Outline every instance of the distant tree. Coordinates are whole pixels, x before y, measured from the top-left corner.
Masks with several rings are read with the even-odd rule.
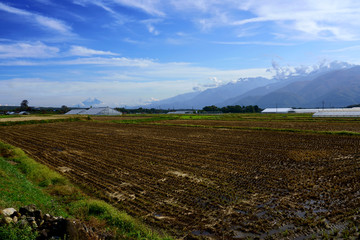
[[[210,106],[206,106],[203,108],[203,112],[204,111],[212,112],[211,111],[213,112],[215,111],[219,111],[222,109],[220,109],[214,105]]]
[[[20,110],[25,111],[29,109],[28,103],[29,104],[28,100],[23,100],[20,105]]]
[[[69,111],[69,109],[66,105],[62,105],[61,108],[61,112],[65,113]]]

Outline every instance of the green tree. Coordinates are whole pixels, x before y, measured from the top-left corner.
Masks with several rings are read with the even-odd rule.
[[[29,109],[28,103],[29,104],[28,100],[23,100],[20,105],[20,110],[25,111]]]

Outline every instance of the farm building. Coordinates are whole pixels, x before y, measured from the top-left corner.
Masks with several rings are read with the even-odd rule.
[[[294,109],[290,108],[268,108],[264,109],[261,113],[295,113]]]
[[[73,109],[69,111],[70,112],[65,113],[66,115],[81,114],[87,110],[85,109]]]
[[[87,110],[83,109],[76,109],[72,110],[65,114],[73,114],[90,115],[122,115],[122,112],[120,112],[114,109],[107,107],[100,107],[98,108],[91,108]],[[80,110],[81,111],[76,111],[76,110]]]
[[[360,108],[344,108],[340,109],[326,109],[319,111],[314,114],[313,113],[313,117],[360,117]]]
[[[321,109],[293,109],[295,113],[315,113],[319,111],[321,111]]]

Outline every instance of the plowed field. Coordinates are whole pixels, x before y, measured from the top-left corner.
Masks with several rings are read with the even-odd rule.
[[[90,122],[71,122],[0,127],[0,140],[21,148],[38,161],[59,171],[89,191],[101,196],[115,206],[143,220],[153,226],[162,228],[176,236],[225,238],[270,237],[276,238],[309,236],[324,231],[340,231],[353,225],[358,230],[360,198],[360,137],[350,136],[232,129],[139,124],[124,124],[88,121]]]

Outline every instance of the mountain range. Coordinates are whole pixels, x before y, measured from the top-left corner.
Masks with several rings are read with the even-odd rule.
[[[324,63],[310,67],[286,68],[280,68],[273,64],[274,77],[270,79],[260,77],[254,78],[242,78],[224,85],[206,90],[187,93],[170,98],[154,102],[145,106],[146,108],[179,109],[200,109],[206,106],[214,105],[220,107],[231,105],[257,105],[262,108],[271,107],[300,107],[304,108],[329,107],[342,107],[360,103],[360,66],[353,65],[348,63],[335,61],[330,63]]]

